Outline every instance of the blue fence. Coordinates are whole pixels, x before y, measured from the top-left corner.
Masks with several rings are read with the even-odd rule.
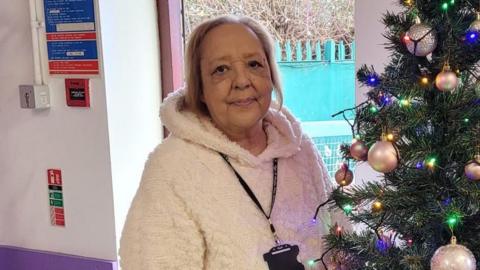
[[[276,59],[280,69],[284,90],[284,103],[302,123],[305,132],[311,136],[322,155],[332,176],[338,168],[338,163],[342,162],[339,150],[340,143],[351,141],[351,131],[347,123],[341,118],[334,119],[330,116],[336,112],[355,106],[355,42],[346,45],[341,41],[336,43],[330,39],[322,43],[309,41],[303,42],[297,41],[293,47],[289,41],[281,45],[277,40],[275,47]]]

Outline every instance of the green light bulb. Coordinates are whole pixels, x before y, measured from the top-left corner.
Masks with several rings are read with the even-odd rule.
[[[447,4],[446,2],[442,4],[442,8],[444,11],[448,10],[448,2]]]
[[[370,110],[372,113],[376,113],[378,110],[375,106],[371,106],[370,109]]]
[[[313,260],[309,260],[308,263],[309,266],[313,266],[315,263],[315,261]]]
[[[343,209],[346,214],[350,214],[352,212],[353,208],[354,207],[350,204],[345,204],[343,207]]]
[[[452,213],[447,216],[447,220],[446,221],[449,227],[452,228],[456,227],[460,221],[461,218],[459,214],[455,212],[456,213]]]

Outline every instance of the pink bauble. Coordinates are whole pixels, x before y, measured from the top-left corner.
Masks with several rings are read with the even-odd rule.
[[[393,171],[397,167],[398,163],[397,151],[391,142],[385,141],[377,141],[370,149],[368,153],[368,162],[373,169],[379,172],[386,173]]]
[[[458,84],[458,80],[457,75],[453,72],[449,70],[445,70],[441,72],[436,76],[435,83],[436,87],[441,91],[454,91]]]

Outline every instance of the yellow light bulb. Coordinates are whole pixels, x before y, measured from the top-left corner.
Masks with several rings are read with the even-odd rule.
[[[425,85],[429,83],[429,81],[428,77],[422,77],[421,79],[421,83]]]
[[[387,135],[387,140],[392,141],[394,139],[394,135],[390,133]]]

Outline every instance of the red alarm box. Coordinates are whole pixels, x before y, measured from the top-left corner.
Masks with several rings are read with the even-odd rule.
[[[77,107],[90,107],[89,84],[89,79],[79,79],[68,78],[65,79],[66,97],[67,105]]]

